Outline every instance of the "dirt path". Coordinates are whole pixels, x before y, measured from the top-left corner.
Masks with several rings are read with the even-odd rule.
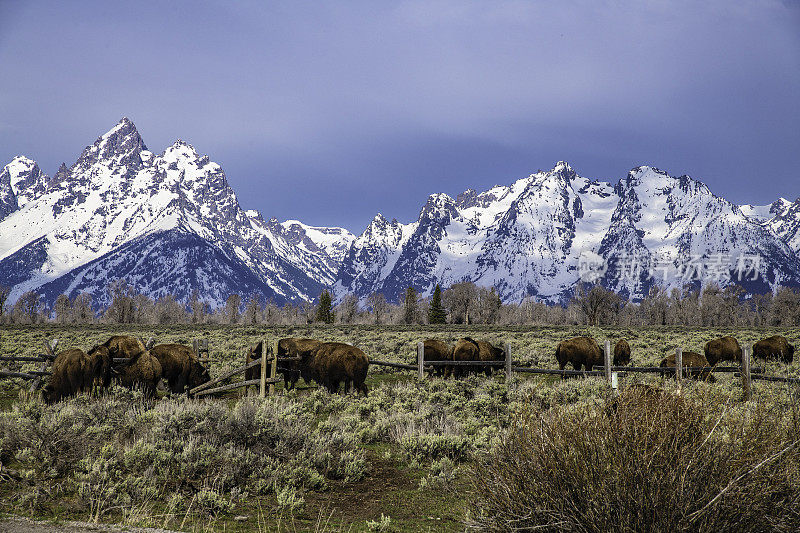
[[[126,532],[135,533],[172,533],[167,530],[147,528],[130,528],[81,522],[67,522],[55,524],[50,522],[36,521],[24,518],[12,517],[0,517],[0,532],[5,533],[85,533],[89,532],[112,533],[122,533]]]

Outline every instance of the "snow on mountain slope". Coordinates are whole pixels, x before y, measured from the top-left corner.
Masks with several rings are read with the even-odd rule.
[[[800,253],[800,198],[792,202],[782,198],[766,206],[758,206],[746,205],[741,207],[744,214],[768,227],[786,243],[795,253]]]
[[[324,246],[295,246],[287,241],[283,227],[276,233],[259,217],[243,211],[221,168],[180,139],[159,155],[149,152],[132,122],[125,118],[86,149],[71,168],[62,167],[49,183],[32,161],[17,157],[0,176],[0,210],[8,211],[0,220],[0,283],[13,285],[11,301],[27,290],[58,286],[72,293],[89,288],[100,302],[105,284],[118,278],[136,276],[121,267],[120,250],[135,250],[146,255],[138,259],[141,264],[166,262],[202,270],[197,279],[214,279],[226,286],[207,287],[211,305],[221,305],[220,295],[251,290],[280,302],[297,299],[311,300],[332,281],[339,264],[327,252],[347,245],[349,235],[333,230]],[[155,277],[164,284],[146,282],[142,276],[138,286],[154,297],[167,292],[183,295],[186,291],[181,275]],[[192,249],[214,249],[214,261],[185,263],[184,236],[195,236],[206,243],[202,246],[193,241]],[[82,273],[76,283],[76,270],[101,259],[104,271],[97,266]],[[149,246],[123,247],[133,242],[149,242]],[[103,283],[87,282],[86,276],[102,279]],[[237,286],[232,280],[248,278],[246,283]],[[64,276],[74,282],[58,281]],[[314,228],[321,235],[326,228]]]
[[[653,260],[668,261],[674,266],[669,279],[657,281],[666,286],[680,286],[690,281],[679,270],[692,261],[716,259],[722,254],[736,266],[741,257],[760,256],[764,261],[757,267],[762,284],[748,284],[754,290],[767,290],[779,284],[800,284],[800,263],[796,255],[773,231],[748,216],[736,206],[714,195],[705,185],[685,176],[675,178],[649,166],[635,169],[615,187],[607,183],[578,176],[566,162],[560,162],[549,172],[540,172],[506,186],[496,186],[480,195],[470,188],[454,200],[445,194],[432,195],[413,224],[388,223],[381,215],[355,241],[341,268],[335,289],[338,298],[351,291],[363,298],[377,290],[395,302],[409,285],[428,295],[437,283],[444,287],[466,279],[479,285],[495,287],[504,301],[519,301],[528,296],[559,302],[568,297],[581,277],[580,264],[586,254],[606,260],[605,285],[640,299],[652,286]],[[621,267],[631,257],[640,262],[639,276],[621,275]],[[727,279],[713,279],[725,285],[732,274],[728,268]],[[754,208],[749,211],[752,218],[762,211]],[[787,217],[798,221],[796,213]]]

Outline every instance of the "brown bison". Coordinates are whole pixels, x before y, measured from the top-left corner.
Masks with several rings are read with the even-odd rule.
[[[631,350],[630,346],[626,340],[621,339],[614,345],[613,358],[613,366],[624,366],[630,363],[631,357]]]
[[[100,371],[95,375],[94,384],[106,389],[110,385],[112,376],[112,368],[113,366],[110,352],[106,346],[101,344],[94,347],[87,352],[87,356],[91,360],[91,364]]]
[[[440,340],[434,339],[427,339],[423,341],[424,349],[424,357],[425,361],[451,361],[453,357],[453,347]],[[447,372],[448,376],[452,371],[451,367],[440,366],[433,366],[431,372],[432,375],[443,376],[449,368],[450,372]]]
[[[457,341],[453,349],[452,361],[476,361],[480,360],[480,347],[478,342],[468,337],[464,337]],[[449,377],[451,373],[456,377],[460,377],[470,372],[470,368],[463,366],[456,366],[452,367],[448,367],[444,377]]]
[[[323,342],[314,339],[306,338],[285,338],[278,341],[278,357],[302,357],[302,354],[318,348]],[[288,391],[295,387],[296,383],[301,376],[301,361],[284,361],[279,363],[277,370],[282,373],[284,380],[284,386]]]
[[[161,376],[168,384],[172,393],[184,393],[187,387],[191,389],[211,380],[207,369],[198,359],[193,350],[187,346],[179,344],[160,344],[150,349],[150,354],[156,358],[161,366]]]
[[[483,361],[503,361],[505,358],[505,351],[501,348],[484,341],[476,341],[479,349],[478,360]],[[483,371],[487,377],[492,375],[493,367],[490,366],[483,367]]]
[[[264,351],[264,344],[263,340],[255,344],[250,346],[246,355],[246,363],[248,364],[256,360],[260,360]],[[260,378],[260,367],[256,366],[246,370],[244,378],[246,380],[254,380]]]
[[[358,348],[347,344],[335,342],[325,342],[314,348],[301,353],[302,360],[300,366],[301,374],[306,381],[313,380],[327,388],[330,393],[334,393],[338,391],[340,383],[344,382],[345,393],[349,391],[351,385],[356,391],[361,392],[366,396],[369,392],[365,383],[369,365],[369,358]]]
[[[682,367],[706,367],[711,366],[704,355],[691,351],[686,351],[682,353]],[[660,361],[660,367],[665,368],[676,368],[676,353],[672,353]],[[717,381],[710,371],[703,371],[700,375],[700,379],[713,384]]]
[[[716,365],[720,362],[726,360],[740,362],[742,361],[742,350],[737,340],[731,336],[727,336],[707,342],[704,352],[707,360],[712,366]]]
[[[561,341],[557,347],[555,355],[561,370],[564,370],[567,363],[571,364],[575,370],[580,370],[583,366],[587,370],[591,370],[594,365],[603,365],[604,362],[603,353],[598,344],[591,337],[577,337],[565,341]]]
[[[48,383],[43,390],[43,399],[48,403],[52,403],[72,395],[91,390],[94,384],[95,378],[101,376],[102,369],[96,365],[96,359],[91,358],[82,350],[74,348],[62,351],[57,354],[52,366],[52,373]]]
[[[122,385],[129,388],[141,388],[147,397],[155,396],[157,386],[162,376],[162,369],[158,359],[151,354],[140,340],[131,336],[113,336],[102,345],[107,347],[112,358],[128,358],[127,362],[115,364],[113,370]]]
[[[789,363],[793,361],[793,356],[795,349],[794,345],[789,344],[786,338],[780,335],[776,335],[760,340],[753,345],[753,356],[762,359],[772,359],[779,360],[785,363]]]

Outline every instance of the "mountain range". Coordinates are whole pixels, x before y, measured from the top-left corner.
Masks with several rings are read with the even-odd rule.
[[[108,285],[121,278],[152,299],[169,294],[186,303],[194,290],[213,307],[222,306],[230,294],[253,295],[279,303],[311,301],[329,287],[340,301],[349,292],[363,299],[377,291],[396,302],[409,285],[428,296],[437,283],[443,287],[466,280],[494,288],[505,302],[517,302],[527,297],[563,303],[580,280],[597,281],[633,300],[643,298],[654,284],[668,289],[715,280],[722,285],[735,281],[751,293],[773,290],[779,285],[800,286],[800,202],[781,199],[767,206],[736,205],[712,193],[706,185],[687,176],[674,177],[648,165],[633,169],[615,184],[579,176],[565,161],[551,169],[479,193],[469,188],[455,199],[443,193],[429,196],[416,221],[401,223],[378,214],[358,237],[339,227],[313,227],[296,220],[266,220],[256,211],[243,211],[221,167],[180,139],[159,154],[149,151],[132,122],[125,118],[85,149],[73,166],[62,165],[51,178],[33,160],[20,155],[0,171],[0,284],[12,287],[10,301],[33,289],[51,304],[59,294],[90,293],[97,307],[109,304]]]

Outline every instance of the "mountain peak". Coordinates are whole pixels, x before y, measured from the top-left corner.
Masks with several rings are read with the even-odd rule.
[[[84,170],[97,162],[104,161],[106,165],[123,165],[131,169],[135,169],[141,166],[141,152],[147,149],[133,122],[124,116],[113,128],[101,136],[90,146],[85,149],[76,164],[79,168]]]

